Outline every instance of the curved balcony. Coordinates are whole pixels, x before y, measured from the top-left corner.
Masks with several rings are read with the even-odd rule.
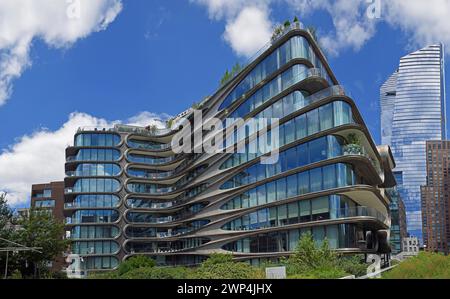
[[[177,156],[173,156],[164,158],[154,158],[148,157],[144,155],[134,154],[128,154],[126,159],[132,163],[136,163],[150,165],[161,165],[168,164],[176,160],[177,160]]]
[[[152,170],[141,169],[133,167],[131,167],[126,171],[129,176],[136,178],[140,178],[154,180],[163,179],[168,178],[174,176],[175,172],[175,171],[155,172]]]
[[[162,151],[167,150],[171,148],[171,144],[167,143],[168,144],[159,144],[147,141],[131,139],[127,141],[128,145],[131,149],[138,149],[145,150],[158,151]]]
[[[171,129],[167,128],[159,128],[152,126],[145,128],[135,126],[125,125],[115,125],[114,130],[118,132],[127,133],[131,133],[143,136],[154,137],[167,135],[173,132]]]

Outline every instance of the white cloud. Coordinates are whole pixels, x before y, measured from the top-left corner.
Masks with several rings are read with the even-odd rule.
[[[419,47],[440,42],[450,46],[450,1],[446,0],[410,0],[406,1],[398,0],[384,1],[384,4],[382,13],[382,17],[390,24],[403,30],[410,38],[410,42],[412,46]]]
[[[208,7],[209,17],[214,20],[225,20],[226,26],[223,38],[239,56],[251,57],[254,54],[268,42],[269,42],[272,32],[273,25],[269,17],[270,13],[269,4],[272,0],[191,0],[189,1]]]
[[[9,203],[13,206],[28,203],[32,184],[45,183],[52,181],[64,180],[65,148],[69,145],[73,145],[73,138],[75,133],[79,127],[110,127],[117,123],[125,123],[133,125],[145,126],[154,124],[160,127],[164,127],[164,120],[170,116],[165,114],[159,115],[148,112],[143,112],[123,122],[119,121],[109,121],[86,114],[77,112],[71,114],[67,122],[62,125],[58,130],[53,131],[43,128],[38,130],[30,135],[26,135],[18,139],[16,143],[5,149],[0,154],[0,192],[8,192],[7,198]]]
[[[337,0],[333,1],[329,0],[285,0],[294,10],[304,16],[309,15],[317,10],[321,10],[326,11],[331,17],[335,29],[330,32],[322,33],[319,38],[321,46],[329,53],[337,56],[342,49],[351,48],[358,52],[366,42],[375,35],[377,20],[368,18],[367,11],[370,3],[365,0]]]
[[[70,46],[78,40],[86,37],[92,33],[104,30],[116,17],[122,9],[121,0],[72,0],[68,1],[42,0],[0,0],[0,107],[11,96],[13,80],[19,78],[25,69],[32,65],[29,55],[33,40],[37,38],[42,39],[48,46],[58,48],[65,48]]]
[[[299,14],[300,18],[310,16],[316,11],[325,11],[331,18],[334,28],[328,32],[324,32],[322,28],[318,28],[321,46],[330,54],[337,55],[344,50],[351,49],[358,52],[376,33],[377,24],[383,22],[394,28],[400,28],[409,38],[410,45],[417,48],[440,41],[450,47],[450,23],[448,19],[450,15],[450,0],[373,0],[369,1],[363,0],[263,0],[257,1],[247,0],[190,0],[190,1],[207,7],[210,19],[226,21],[226,29],[224,37],[236,53],[240,55],[248,56],[251,52],[264,44],[261,40],[265,37],[265,42],[269,41],[268,35],[272,24],[270,20],[270,9],[274,4],[285,3],[290,10],[286,18],[291,18],[293,14]],[[373,8],[376,1],[380,1],[381,10],[379,19],[367,17],[369,8]],[[259,16],[256,21],[250,14],[244,15],[247,9],[255,6],[260,12]]]
[[[257,7],[245,7],[239,14],[236,19],[226,25],[224,36],[224,38],[230,45],[238,55],[250,57],[254,54],[268,42],[272,34],[272,28],[273,26],[268,17],[268,11]]]

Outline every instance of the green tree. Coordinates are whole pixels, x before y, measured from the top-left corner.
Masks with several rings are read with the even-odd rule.
[[[6,193],[0,193],[0,237],[7,239],[11,233],[11,229],[10,225],[13,220],[13,212],[7,203],[6,197]]]
[[[222,77],[220,81],[221,86],[225,85],[231,78],[232,77],[230,72],[228,71],[230,70],[226,70],[226,71]]]
[[[351,274],[361,276],[364,272],[365,266],[358,257],[342,257],[330,248],[328,240],[325,238],[320,247],[316,244],[310,232],[302,235],[294,252],[289,258],[283,261],[287,268],[287,273],[290,278],[316,278],[320,279],[327,278],[339,278]]]
[[[152,259],[146,256],[140,255],[129,258],[125,261],[121,263],[118,269],[118,274],[119,276],[136,269],[145,268],[152,268],[156,266],[156,262]]]
[[[14,257],[14,261],[15,267],[20,270],[23,276],[30,275],[29,270],[33,269],[33,276],[36,277],[39,270],[46,269],[47,263],[53,261],[56,257],[67,249],[69,245],[69,241],[64,239],[64,224],[55,219],[52,214],[42,210],[31,210],[29,218],[19,220],[18,224],[21,228],[13,234],[13,240],[18,243],[25,246],[39,248],[40,252],[30,251],[21,252]]]

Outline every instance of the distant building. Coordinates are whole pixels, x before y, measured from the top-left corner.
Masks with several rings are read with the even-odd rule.
[[[37,209],[45,211],[52,213],[55,218],[62,223],[64,222],[64,182],[53,182],[46,184],[37,184],[32,186],[31,197],[31,209]],[[59,255],[49,266],[53,272],[60,271],[65,263],[62,253],[60,257]]]
[[[408,233],[422,240],[422,223],[420,186],[425,185],[426,181],[425,144],[427,140],[442,140],[446,138],[445,77],[444,48],[442,44],[431,45],[402,57],[397,71],[393,73],[380,89],[381,125],[382,144],[386,144],[391,146],[397,168],[393,170],[402,177],[403,186],[399,191],[405,205],[406,211]]]
[[[402,253],[403,257],[415,256],[418,255],[420,249],[418,237],[407,237],[402,240],[403,244],[403,251]]]
[[[393,255],[402,252],[403,248],[402,243],[402,239],[406,238],[407,236],[405,207],[403,201],[397,188],[392,188],[388,190],[391,200],[390,206],[391,216],[391,223],[390,242]]]
[[[427,156],[426,160],[427,170],[427,185],[421,187],[424,243],[426,250],[436,252],[449,253],[450,237],[450,223],[449,219],[450,215],[450,196],[449,191],[450,181],[449,177],[450,165],[450,141],[429,141],[427,144]]]

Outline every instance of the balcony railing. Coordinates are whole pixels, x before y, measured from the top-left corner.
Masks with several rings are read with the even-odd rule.
[[[156,128],[154,127],[150,128],[146,128],[134,126],[126,125],[122,125],[118,124],[120,125],[115,125],[114,130],[118,132],[129,133],[133,133],[138,135],[149,136],[149,137],[165,135],[171,133],[172,130],[168,128]]]
[[[362,146],[358,144],[348,144],[343,147],[343,154],[346,155],[359,155],[368,158],[371,162],[371,163],[376,170],[380,176],[383,172],[381,168],[380,163],[378,162],[367,153],[366,149]]]
[[[337,219],[353,217],[370,217],[375,218],[381,222],[386,223],[387,221],[387,217],[376,209],[369,207],[361,206],[357,206],[359,207],[340,209],[331,209],[330,211],[330,215],[332,219]]]
[[[168,134],[173,130],[166,128],[158,128],[154,127],[146,128],[134,126],[118,124],[112,128],[98,127],[91,127],[87,126],[78,128],[78,132],[105,132],[128,133],[133,133],[138,135],[149,136],[151,137],[164,135]]]
[[[157,145],[153,144],[143,144],[133,143],[131,140],[130,144],[130,148],[136,149],[153,150],[166,150],[170,148],[171,146],[171,144],[161,144]]]

